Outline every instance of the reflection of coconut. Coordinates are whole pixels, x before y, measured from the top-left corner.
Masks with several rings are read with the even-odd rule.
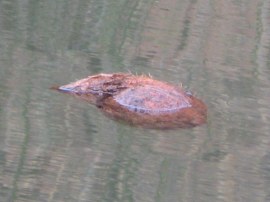
[[[185,92],[181,87],[177,87],[164,82],[158,81],[146,76],[137,76],[130,74],[117,73],[113,74],[100,74],[88,77],[72,83],[60,87],[55,89],[63,92],[75,95],[94,104],[100,108],[108,115],[113,118],[127,121],[133,125],[137,125],[148,128],[157,128],[161,129],[178,128],[185,128],[197,126],[206,122],[206,117],[207,109],[204,103],[190,94]]]

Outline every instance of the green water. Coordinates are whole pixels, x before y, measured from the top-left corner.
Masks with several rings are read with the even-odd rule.
[[[269,50],[270,40],[270,0],[237,1],[175,0],[170,1],[136,0],[106,0],[12,1],[2,0],[0,4],[0,202],[35,202],[39,201],[58,202],[164,202],[269,201],[270,173],[270,131],[269,127],[270,69]],[[208,124],[196,128],[167,131],[150,130],[133,127],[108,119],[95,107],[71,97],[50,90],[50,86],[65,84],[92,74],[103,72],[130,72],[140,74],[149,74],[158,79],[184,86],[208,105]]]

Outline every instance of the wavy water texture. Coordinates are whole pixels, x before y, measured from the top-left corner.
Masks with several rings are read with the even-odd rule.
[[[270,173],[269,132],[270,112],[269,103],[270,87],[270,59],[270,0],[158,0],[71,0],[60,1],[50,0],[38,0],[19,1],[1,0],[0,5],[0,195],[1,202],[26,202],[48,201],[52,202],[115,201],[157,202],[196,201],[207,202],[226,201],[263,202],[269,201]],[[49,90],[50,86],[62,84],[101,72],[129,72],[141,74],[151,73],[155,78],[184,86],[199,96],[208,105],[209,121],[207,125],[190,130],[156,131],[133,128],[107,119],[99,111],[87,104]]]

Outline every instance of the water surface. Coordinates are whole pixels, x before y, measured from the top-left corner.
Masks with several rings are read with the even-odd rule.
[[[62,202],[86,201],[97,202],[101,201],[172,202],[181,201],[185,202],[202,201],[208,202],[225,201],[269,201],[270,197],[270,132],[269,128],[270,68],[269,64],[270,26],[270,0],[243,1],[175,0],[166,1],[140,0],[107,0],[43,1],[12,1],[2,0],[0,4],[0,176],[0,201],[33,202],[39,201]],[[68,83],[95,73],[129,72],[141,74],[149,74],[158,79],[168,81],[177,85],[182,85],[207,103],[209,111],[207,124],[197,128],[168,131],[147,130],[133,127],[108,119],[95,107],[71,97],[49,90],[50,86]]]

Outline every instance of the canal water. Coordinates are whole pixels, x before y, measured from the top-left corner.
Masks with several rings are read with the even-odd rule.
[[[227,1],[207,0],[65,0],[23,0],[19,1],[1,0],[0,5],[0,202],[7,202],[198,202],[241,202],[262,202],[270,200],[270,87],[270,0],[231,0]],[[131,72],[135,74],[149,74],[157,79],[183,86],[205,102],[208,107],[208,124],[191,129],[182,129],[165,131],[144,129],[123,124],[108,118],[92,105],[62,94],[50,90],[50,86],[66,84],[78,79],[100,72],[104,73],[121,72]]]

